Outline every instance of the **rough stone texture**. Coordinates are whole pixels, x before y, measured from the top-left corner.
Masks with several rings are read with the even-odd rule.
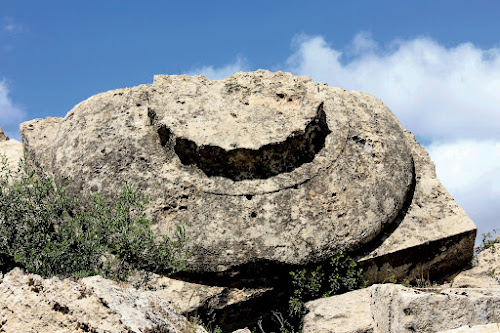
[[[0,126],[0,142],[7,141],[9,140],[9,137],[5,135],[5,134],[1,128]]]
[[[497,243],[492,247],[479,253],[475,258],[474,263],[474,267],[468,270],[461,272],[453,278],[452,287],[461,288],[500,288],[500,243]]]
[[[392,223],[408,199],[414,177],[412,156],[402,129],[394,116],[381,101],[369,95],[315,83],[308,78],[277,72],[258,71],[253,73],[239,73],[220,81],[212,81],[200,76],[155,76],[153,84],[111,91],[94,96],[79,104],[63,118],[40,119],[21,124],[21,133],[31,161],[54,175],[57,180],[69,175],[74,179],[73,190],[84,193],[99,191],[109,199],[118,193],[123,182],[131,181],[152,199],[150,207],[159,233],[173,233],[178,222],[186,223],[189,236],[185,249],[192,254],[188,263],[189,269],[201,271],[223,271],[236,266],[262,261],[290,264],[303,264],[327,259],[339,250],[352,251],[370,242],[386,227]]]
[[[304,320],[304,332],[378,332],[382,333],[431,332],[443,331],[468,326],[486,325],[499,322],[500,314],[500,288],[471,289],[461,288],[437,288],[427,292],[392,284],[382,284],[336,296],[320,299],[306,303],[306,307],[309,311]]]
[[[22,144],[18,141],[12,139],[5,141],[0,141],[0,176],[6,176],[9,172],[12,176],[16,176],[17,174],[19,163],[23,155],[23,148]],[[3,155],[6,159],[6,164],[3,163]],[[3,169],[4,165],[7,168]]]
[[[234,333],[251,333],[251,331],[247,328],[243,328],[245,329],[241,329],[231,332]]]
[[[199,313],[201,309],[209,307],[214,310],[228,309],[233,305],[237,304],[242,307],[245,302],[261,296],[266,293],[270,292],[273,288],[248,288],[242,289],[226,287],[205,285],[196,283],[192,283],[159,275],[148,272],[147,276],[143,273],[136,273],[128,278],[128,284],[141,291],[148,291],[161,298],[170,302],[176,311],[184,315],[192,313]]]
[[[98,276],[77,280],[53,278],[43,279],[36,275],[23,273],[20,269],[16,268],[5,275],[0,285],[0,332],[24,332],[29,333],[46,332],[142,332],[148,328],[163,328],[162,332],[192,332],[201,333],[206,331],[200,327],[189,323],[184,317],[177,315],[169,303],[149,292],[144,291],[139,292],[133,288],[122,286]]]
[[[388,284],[384,285],[376,285],[371,288],[372,305],[371,309],[377,332],[434,332],[446,330],[468,325],[483,325],[498,322],[500,317],[500,289],[483,289],[451,288],[435,292],[425,292],[403,287],[399,285]]]
[[[374,246],[365,255],[358,257],[358,262],[365,270],[365,276],[370,283],[380,283],[396,280],[401,281],[405,279],[412,280],[419,278],[433,280],[438,278],[448,271],[459,269],[468,263],[473,254],[476,231],[476,226],[462,208],[458,205],[436,177],[435,167],[428,154],[409,131],[405,131],[407,143],[411,150],[415,167],[415,185],[411,203],[396,220],[395,228],[389,228],[374,242]]]
[[[52,150],[51,146],[57,137],[59,124],[60,124],[63,118],[55,117],[48,117],[44,119],[35,119],[20,125],[20,128],[24,128],[25,133],[31,133],[34,127],[38,129],[39,133],[36,137],[36,141],[27,141],[21,133],[24,148],[28,150],[31,158],[27,160],[36,166],[43,166],[51,164],[50,159],[52,156]],[[52,170],[48,169],[44,172],[52,173]],[[32,137],[28,134],[26,134],[26,137]],[[45,161],[43,162],[37,162],[39,161]]]
[[[484,325],[479,325],[471,326],[467,325],[454,329],[438,332],[441,333],[496,333],[500,332],[500,321],[499,323],[495,323]]]
[[[327,298],[323,298],[309,302],[306,305],[308,312],[304,319],[303,333],[309,333],[335,332],[338,333],[366,333],[374,331],[374,323],[372,318],[370,306],[371,302],[370,293],[370,289],[366,288]]]

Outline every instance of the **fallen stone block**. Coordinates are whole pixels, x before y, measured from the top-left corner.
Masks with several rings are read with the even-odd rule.
[[[70,191],[80,195],[99,191],[109,200],[119,192],[123,182],[132,182],[152,200],[149,205],[158,233],[171,235],[180,221],[184,222],[189,236],[184,249],[191,254],[187,264],[189,270],[197,272],[238,272],[248,265],[261,262],[279,265],[300,265],[327,260],[339,251],[350,252],[372,241],[382,230],[391,225],[409,196],[414,176],[412,156],[400,124],[390,110],[379,100],[365,93],[344,90],[313,82],[310,78],[260,70],[252,73],[239,73],[222,80],[215,81],[200,77],[155,75],[153,84],[105,92],[80,103],[62,119],[35,120],[21,124],[21,133],[31,164],[42,167],[59,181],[71,176]]]
[[[59,180],[69,176],[73,178],[72,190],[78,194],[100,191],[107,198],[117,194],[123,182],[131,181],[152,199],[149,208],[159,233],[171,235],[180,221],[184,222],[190,235],[184,250],[191,253],[187,268],[197,272],[225,272],[233,276],[253,265],[303,265],[326,260],[340,250],[347,252],[358,251],[360,264],[367,270],[367,276],[371,283],[423,275],[438,275],[454,267],[463,266],[472,255],[475,226],[438,181],[430,158],[409,132],[404,131],[394,116],[381,101],[369,95],[316,83],[307,78],[284,73],[261,72],[239,73],[223,80],[213,81],[200,76],[155,76],[153,84],[111,91],[94,96],[79,104],[64,118],[38,119],[21,124],[21,132],[30,163],[41,167]]]
[[[308,312],[304,318],[303,329],[304,333],[324,333],[328,332],[343,333],[365,333],[374,332],[375,325],[372,317],[371,308],[372,299],[370,297],[370,288],[365,288],[340,295],[311,301],[306,304]]]
[[[373,285],[370,296],[372,300],[371,310],[377,332],[435,332],[452,329],[466,325],[483,325],[497,322],[500,317],[500,289],[451,288],[427,292],[404,287],[399,285],[388,284],[384,285]]]
[[[499,321],[500,311],[500,288],[451,288],[415,289],[393,284],[378,284],[367,288],[327,298],[323,298],[306,303],[308,312],[304,318],[304,332],[341,332],[345,333],[364,332],[396,333],[415,332],[433,332],[444,331],[466,326],[488,325]]]

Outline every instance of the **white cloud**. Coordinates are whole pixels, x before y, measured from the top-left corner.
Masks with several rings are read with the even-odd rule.
[[[17,139],[19,138],[18,127],[20,123],[24,120],[25,116],[25,112],[19,107],[14,104],[13,103],[9,96],[9,90],[6,81],[2,80],[0,83],[0,126],[9,136]]]
[[[211,66],[205,66],[191,70],[186,74],[190,75],[203,75],[210,79],[217,80],[225,78],[237,72],[248,70],[248,66],[243,58],[238,56],[235,62],[218,68]]]
[[[484,233],[500,227],[500,221],[498,211],[500,204],[500,141],[486,140],[482,141],[472,140],[459,140],[454,142],[442,143],[432,143],[426,148],[435,164],[438,177],[460,205],[462,205],[478,226],[480,233]]]
[[[298,36],[293,44],[297,48],[287,61],[287,70],[299,74],[311,76],[314,80],[332,85],[370,93],[381,99],[397,116],[404,126],[426,140],[455,138],[500,139],[500,67],[500,49],[494,48],[487,50],[481,49],[470,43],[465,43],[452,47],[446,47],[429,38],[419,38],[396,41],[386,46],[379,45],[366,33],[361,33],[354,38],[352,43],[344,50],[336,49],[328,44],[322,37]]]
[[[378,46],[376,42],[371,38],[371,33],[364,31],[366,32],[361,32],[356,35],[353,40],[351,44],[347,49],[348,53],[355,55],[359,55],[368,53],[372,53],[378,50]]]
[[[0,26],[3,31],[9,34],[18,34],[27,32],[28,30],[26,26],[22,24],[16,22],[13,18],[9,17],[3,17],[0,21]]]

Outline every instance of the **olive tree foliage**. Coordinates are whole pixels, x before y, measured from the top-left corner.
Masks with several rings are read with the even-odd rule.
[[[68,193],[65,185],[56,186],[52,178],[41,172],[36,172],[21,162],[16,173],[10,170],[6,158],[2,156],[0,162],[0,267],[4,269],[18,266],[31,273],[35,273],[46,277],[55,275],[70,276],[85,276],[99,274],[119,280],[126,279],[130,272],[138,269],[161,273],[172,273],[183,269],[184,265],[177,251],[185,237],[185,227],[180,225],[174,239],[165,236],[159,239],[151,229],[151,221],[145,213],[146,198],[138,194],[131,184],[125,183],[112,205],[106,204],[99,194],[92,195],[84,203]]]

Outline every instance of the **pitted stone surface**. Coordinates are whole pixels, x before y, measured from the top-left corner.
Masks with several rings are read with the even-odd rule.
[[[476,232],[476,226],[464,210],[459,206],[437,178],[434,165],[424,147],[417,142],[413,134],[405,130],[407,144],[411,149],[415,170],[415,184],[411,202],[400,222],[396,221],[396,229],[390,228],[379,236],[380,240],[371,245],[369,250],[358,258],[358,262],[364,270],[365,278],[372,283],[382,283],[389,280],[414,280],[422,277],[422,271],[435,277],[454,271],[463,266],[468,264],[473,255]]]
[[[321,100],[317,98],[318,91],[314,85],[307,85],[304,81],[291,76],[283,76],[281,81],[265,81],[264,77],[259,75],[233,76],[221,81],[214,81],[201,77],[194,78],[187,76],[172,76],[156,75],[153,83],[161,92],[158,96],[158,122],[164,124],[178,137],[186,138],[199,145],[217,146],[225,150],[246,149],[258,150],[264,145],[285,141],[292,133],[301,133],[315,116]]]
[[[166,332],[179,333],[184,332],[207,333],[202,327],[188,321],[188,319],[178,314],[169,302],[150,291],[140,291],[123,283],[119,284],[113,281],[97,276],[87,277],[82,279],[53,277],[45,279],[37,275],[24,273],[19,268],[15,268],[6,274],[0,282],[0,332],[24,332],[28,333],[51,332],[68,333],[83,332],[110,333],[137,332]]]
[[[157,232],[172,233],[179,222],[186,223],[188,238],[184,249],[192,254],[187,267],[200,271],[220,271],[261,260],[287,264],[301,264],[323,260],[340,250],[354,250],[374,239],[385,226],[389,225],[409,198],[414,174],[412,158],[403,130],[394,116],[381,101],[369,95],[316,83],[307,78],[279,72],[258,71],[251,73],[238,73],[224,80],[212,81],[200,76],[156,76],[153,84],[111,91],[94,96],[79,104],[62,119],[36,120],[22,124],[21,133],[31,162],[51,173],[58,180],[68,176],[73,178],[72,190],[81,193],[100,191],[109,200],[119,192],[123,182],[132,182],[152,200],[149,206]]]
[[[422,332],[490,332],[488,325],[499,322],[498,316],[500,301],[500,288],[449,288],[441,287],[426,289],[414,289],[395,284],[378,284],[365,289],[353,291],[340,295],[314,300],[306,303],[307,313],[304,318],[303,325],[303,332],[325,333],[338,332],[348,333],[369,332],[399,333]],[[464,330],[470,326],[476,326],[477,330]],[[480,330],[481,326],[488,329]]]

